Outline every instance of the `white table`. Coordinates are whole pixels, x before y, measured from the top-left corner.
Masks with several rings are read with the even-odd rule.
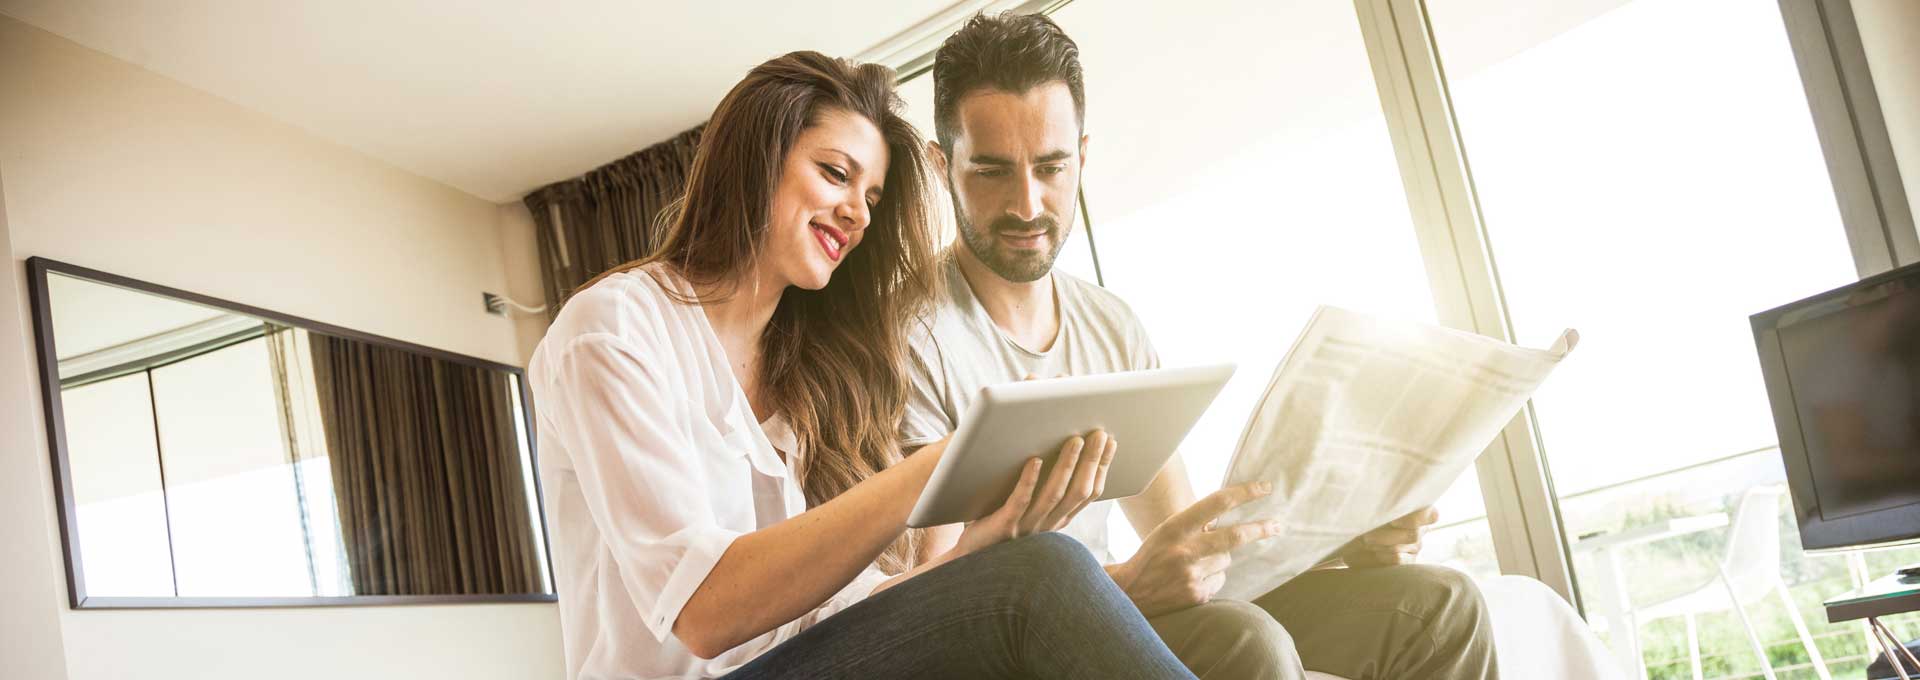
[[[1606,620],[1615,640],[1612,650],[1622,670],[1632,677],[1645,678],[1645,668],[1625,575],[1620,564],[1620,550],[1627,547],[1727,526],[1730,518],[1725,512],[1670,518],[1634,527],[1625,531],[1600,533],[1579,539],[1570,547],[1574,553],[1592,553],[1595,558],[1597,601],[1592,603]]]

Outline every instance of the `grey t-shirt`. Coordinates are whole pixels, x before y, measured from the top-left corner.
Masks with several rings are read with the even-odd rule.
[[[1124,301],[1106,289],[1056,270],[1052,274],[1061,328],[1052,346],[1045,352],[1033,352],[1016,344],[995,325],[961,273],[953,252],[941,258],[944,292],[924,324],[917,324],[911,339],[909,368],[913,381],[901,436],[908,449],[934,442],[950,433],[984,386],[1021,380],[1026,376],[1089,375],[1160,367],[1158,358],[1142,324]],[[1112,501],[1092,503],[1063,531],[1084,543],[1094,555],[1109,563],[1107,527]]]

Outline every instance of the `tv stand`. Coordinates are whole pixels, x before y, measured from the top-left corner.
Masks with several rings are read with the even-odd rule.
[[[1877,641],[1893,670],[1904,680],[1914,680],[1914,676],[1905,671],[1907,667],[1920,668],[1920,660],[1879,620],[1880,616],[1920,611],[1920,565],[1899,570],[1895,573],[1868,583],[1864,586],[1826,601],[1824,607],[1829,623],[1835,623],[1866,618],[1872,639]],[[1908,663],[1900,663],[1899,657],[1904,657]]]

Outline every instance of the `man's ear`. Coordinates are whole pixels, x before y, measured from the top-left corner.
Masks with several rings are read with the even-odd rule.
[[[1084,133],[1080,138],[1079,143],[1079,163],[1082,170],[1086,164],[1090,137]]]
[[[926,144],[926,155],[931,162],[936,173],[944,184],[950,184],[949,161],[944,149],[934,140],[928,140]],[[951,191],[953,187],[946,187]]]

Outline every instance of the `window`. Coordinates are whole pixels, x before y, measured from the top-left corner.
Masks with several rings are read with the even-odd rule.
[[[1210,5],[1205,12],[1169,5],[1121,7],[1105,3],[1074,3],[1053,16],[1081,46],[1086,77],[1089,148],[1084,184],[1107,286],[1125,298],[1143,320],[1168,366],[1234,361],[1239,367],[1233,380],[1181,448],[1198,494],[1217,489],[1249,414],[1283,355],[1317,304],[1332,304],[1379,316],[1433,322],[1433,308],[1389,135],[1382,117],[1363,41],[1350,4],[1241,2]],[[1485,515],[1471,471],[1442,501],[1443,522]],[[1472,522],[1428,540],[1429,559],[1453,562],[1452,544],[1474,533]],[[1113,550],[1122,558],[1138,545],[1120,513],[1114,513]],[[1497,571],[1489,549],[1459,564],[1479,572]]]
[[[63,390],[62,407],[71,422],[120,423],[119,427],[73,428],[67,432],[68,462],[71,467],[80,541],[82,575],[89,591],[120,596],[173,596],[176,588],[168,540],[167,510],[158,467],[148,377],[142,372]]]
[[[316,576],[311,569],[293,465],[288,457],[280,399],[274,386],[265,338],[258,338],[153,369],[152,373],[180,596],[305,596],[316,592]]]
[[[1675,599],[1698,589],[1719,587],[1712,579],[1743,511],[1760,513],[1784,554],[1739,566],[1782,575],[1837,675],[1860,674],[1861,637],[1821,624],[1817,602],[1851,585],[1842,559],[1803,557],[1783,502],[1767,493],[1784,479],[1747,315],[1855,280],[1855,271],[1779,9],[1774,3],[1638,0],[1593,8],[1570,4],[1429,0],[1428,8],[1513,329],[1521,344],[1542,344],[1567,326],[1581,330],[1582,346],[1537,394],[1534,405],[1585,608],[1629,673],[1691,678],[1684,613],[1694,613],[1707,675],[1757,673],[1758,663],[1737,620],[1726,607],[1690,606],[1712,598]],[[1778,670],[1810,662],[1779,599],[1747,603]]]

